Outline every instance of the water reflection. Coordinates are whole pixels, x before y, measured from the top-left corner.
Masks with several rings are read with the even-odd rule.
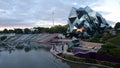
[[[0,68],[91,68],[89,67],[94,68],[90,66],[91,65],[79,64],[73,63],[62,60],[54,56],[49,52],[50,48],[51,47],[45,47],[39,44],[40,43],[35,43],[34,42],[30,43],[29,44],[27,43],[21,44],[17,46],[11,46],[4,44],[0,45]],[[99,68],[103,68],[101,67],[96,67]]]
[[[0,52],[5,51],[9,51],[7,52],[12,53],[13,50],[14,52],[14,48],[11,47],[3,43],[1,44],[0,45]]]
[[[5,43],[0,43],[0,52],[7,51],[10,53],[11,53],[16,50],[25,50],[23,51],[28,52],[32,50],[38,50],[43,49],[49,51],[50,49],[50,47],[47,47],[36,42],[23,42],[25,43],[21,43],[17,45],[13,46],[14,45],[9,45]]]

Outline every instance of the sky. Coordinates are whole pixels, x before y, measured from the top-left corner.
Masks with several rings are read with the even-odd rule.
[[[63,25],[67,24],[68,16],[72,7],[78,8],[83,7],[89,6],[91,8],[95,11],[100,13],[108,22],[112,27],[116,22],[120,21],[120,0],[0,0],[0,30],[3,30],[5,28],[11,29],[12,28],[26,28],[39,27],[37,26],[44,27],[49,27],[53,25],[52,18],[54,18],[54,24],[57,25]]]

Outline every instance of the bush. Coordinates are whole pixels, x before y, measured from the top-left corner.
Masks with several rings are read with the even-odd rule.
[[[118,49],[114,48],[114,49],[109,50],[110,55],[120,58],[120,49]]]
[[[87,59],[86,57],[85,62],[90,63],[96,63],[98,62],[94,59]]]
[[[110,42],[116,45],[120,45],[120,33],[118,36],[113,39],[108,42]]]
[[[102,47],[99,51],[99,53],[106,54],[108,53],[109,55],[110,53],[109,54],[110,50],[116,48],[116,46],[109,42],[108,42],[103,45],[102,46]]]
[[[94,42],[99,43],[100,38],[94,38],[90,40],[90,42]]]
[[[104,61],[100,63],[103,65],[114,67],[114,64],[107,62]]]
[[[24,48],[24,46],[19,46],[18,44],[15,48],[17,49],[21,49],[20,50]]]
[[[120,68],[120,64],[117,64],[113,67],[116,68]]]
[[[109,42],[108,42],[103,45],[101,46],[106,49],[116,48],[116,46]]]
[[[80,61],[76,58],[71,56],[64,56],[64,58],[69,60],[76,61]]]
[[[69,48],[68,47],[67,52],[72,52],[72,50],[73,49]]]
[[[2,36],[1,38],[0,36],[0,40],[3,41],[8,37],[6,36]]]

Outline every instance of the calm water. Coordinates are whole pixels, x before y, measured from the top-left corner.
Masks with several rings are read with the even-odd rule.
[[[12,51],[9,51],[5,50],[0,52],[0,68],[103,68],[101,67],[97,67],[81,64],[76,64],[68,62],[62,60],[57,58],[50,53],[48,48],[38,48],[40,49],[36,49],[26,50],[23,49],[19,50],[21,49],[16,49],[11,52]]]

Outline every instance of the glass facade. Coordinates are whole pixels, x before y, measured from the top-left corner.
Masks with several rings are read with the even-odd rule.
[[[77,8],[72,8],[68,18],[68,22],[69,26],[67,32],[69,36],[82,37],[87,36],[92,37],[98,33],[103,32],[105,29],[110,27],[106,21],[102,16],[103,15],[101,15],[97,12],[94,11],[89,7],[88,6],[84,8],[75,9]],[[78,32],[77,28],[78,29],[80,29],[78,30],[82,29],[82,32]]]

